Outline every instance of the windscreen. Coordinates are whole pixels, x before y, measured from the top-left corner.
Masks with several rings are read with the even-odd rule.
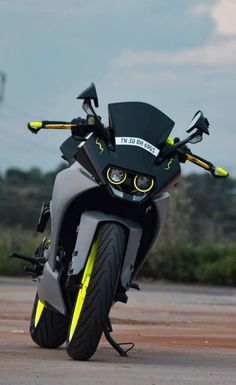
[[[101,178],[104,178],[104,171],[110,166],[116,167],[138,174],[154,176],[158,179],[159,184],[161,179],[166,185],[172,176],[179,173],[179,162],[172,159],[171,168],[168,166],[167,161],[160,165],[156,161],[158,155],[161,148],[161,144],[164,144],[174,125],[174,122],[159,110],[149,104],[138,102],[123,102],[108,105],[109,119],[109,125],[115,146],[115,151],[111,150],[105,143],[104,139],[100,137],[96,133],[89,138],[84,145],[78,152],[77,158],[82,165],[91,163],[92,167]]]
[[[165,114],[156,108],[148,104],[140,102],[124,102],[122,103],[108,104],[109,118],[109,125],[114,130],[114,134],[116,138],[116,144],[119,145],[126,144],[140,146],[155,152],[155,156],[157,151],[156,149],[162,142],[163,144],[169,135],[175,123]]]

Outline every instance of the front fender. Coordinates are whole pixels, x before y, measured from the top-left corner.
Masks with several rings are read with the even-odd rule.
[[[134,269],[135,262],[138,251],[143,230],[141,226],[133,221],[113,215],[109,215],[98,211],[89,211],[82,214],[75,246],[72,258],[70,269],[68,273],[68,277],[76,277],[83,269],[95,236],[95,234],[100,223],[105,222],[115,222],[124,226],[127,230],[127,240],[121,275],[121,283],[124,288],[128,289],[132,273]]]

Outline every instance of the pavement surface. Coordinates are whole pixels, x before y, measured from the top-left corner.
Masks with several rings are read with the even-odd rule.
[[[0,385],[15,385],[22,384],[27,385],[104,384],[167,385],[171,384],[180,385],[196,385],[210,384],[219,385],[236,384],[236,289],[215,288],[181,285],[170,285],[158,283],[140,283],[141,292],[130,290],[128,304],[116,304],[113,308],[111,314],[114,332],[113,337],[122,342],[135,342],[135,348],[129,353],[129,357],[120,357],[102,337],[97,352],[90,361],[86,362],[73,361],[68,357],[64,346],[54,350],[40,348],[33,343],[28,332],[29,320],[36,288],[30,280],[4,278],[0,278]]]

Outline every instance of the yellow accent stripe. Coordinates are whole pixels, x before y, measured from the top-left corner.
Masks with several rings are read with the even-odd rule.
[[[174,145],[174,141],[171,137],[167,137],[166,141],[165,142],[170,145]]]
[[[222,176],[228,176],[229,174],[227,171],[220,167],[217,167],[215,170],[216,173]]]
[[[75,124],[47,124],[43,127],[46,129],[70,129],[75,128],[78,126]]]
[[[34,323],[35,329],[40,319],[44,308],[44,304],[39,300],[38,300],[35,316],[35,318]]]
[[[187,160],[191,161],[193,163],[197,164],[199,166],[204,168],[208,170],[210,169],[210,166],[206,163],[197,158],[192,156],[192,155],[187,154]]]
[[[84,302],[86,297],[87,289],[89,285],[96,256],[98,243],[98,239],[96,239],[93,244],[88,258],[84,272],[81,283],[81,289],[79,290],[73,315],[70,328],[69,337],[69,343],[73,337],[75,330],[77,326],[82,309]]]
[[[170,170],[172,164],[174,159],[172,158],[171,158],[167,165],[167,167],[165,167],[165,170]]]
[[[101,154],[104,150],[104,149],[101,143],[100,141],[99,143],[99,139],[97,136],[96,140],[96,144],[99,146],[100,152]]]
[[[51,243],[51,239],[46,239],[44,245],[44,247],[46,247],[50,245]]]

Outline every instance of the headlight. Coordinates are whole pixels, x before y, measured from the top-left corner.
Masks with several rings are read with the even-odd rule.
[[[112,184],[117,185],[121,184],[126,180],[127,174],[124,170],[118,168],[114,168],[112,167],[107,170],[107,177],[108,181]]]
[[[136,189],[140,192],[145,193],[151,190],[154,184],[154,180],[151,177],[142,175],[136,175],[134,179],[134,185]]]

